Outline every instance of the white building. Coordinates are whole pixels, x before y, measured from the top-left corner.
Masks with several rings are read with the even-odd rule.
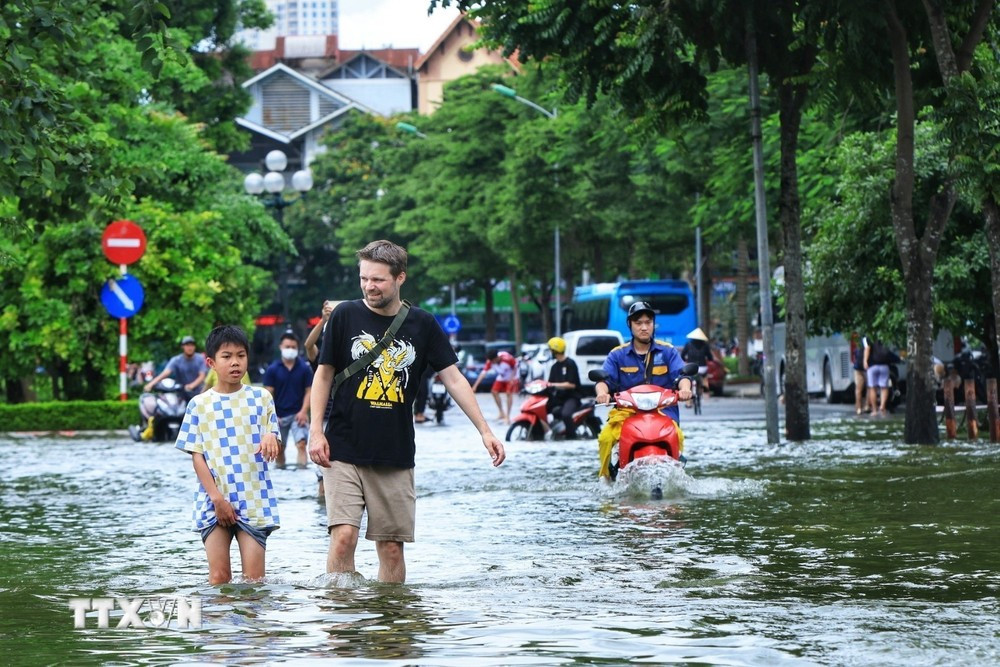
[[[253,51],[266,50],[275,48],[276,38],[280,36],[313,35],[338,35],[338,0],[265,0],[269,10],[275,17],[275,24],[269,30],[246,30],[239,33],[238,38]]]

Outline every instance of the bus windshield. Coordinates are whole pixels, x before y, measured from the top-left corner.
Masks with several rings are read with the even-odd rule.
[[[644,301],[650,304],[654,311],[662,315],[676,315],[685,311],[689,306],[690,301],[686,294],[642,294],[628,293],[620,296],[619,305],[623,311],[627,311],[632,304],[638,301]]]

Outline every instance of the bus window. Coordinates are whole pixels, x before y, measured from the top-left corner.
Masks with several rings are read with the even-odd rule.
[[[689,306],[689,299],[687,295],[678,293],[679,294],[623,294],[620,298],[619,304],[622,309],[627,312],[629,307],[637,301],[647,301],[657,313],[661,315],[676,315],[685,311]]]
[[[678,280],[642,280],[617,283],[601,283],[577,287],[571,306],[567,309],[573,329],[611,329],[619,331],[626,339],[632,336],[625,319],[628,307],[637,301],[647,301],[656,312],[656,337],[677,344],[682,344],[687,333],[697,326],[694,300],[692,290],[686,282]]]
[[[570,320],[573,329],[603,329],[608,328],[609,320],[610,297],[603,297],[585,301],[574,302],[570,314]]]

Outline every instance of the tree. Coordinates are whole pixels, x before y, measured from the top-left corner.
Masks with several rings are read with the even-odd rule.
[[[829,168],[840,177],[834,198],[813,201],[806,209],[805,219],[813,221],[805,228],[812,239],[808,246],[807,298],[815,315],[812,322],[817,331],[840,331],[874,335],[886,341],[906,341],[905,287],[885,197],[893,179],[894,131],[853,133],[844,138]],[[942,238],[940,257],[934,272],[935,295],[933,320],[936,331],[944,328],[959,336],[970,334],[982,339],[986,333],[984,322],[992,318],[991,300],[984,291],[968,289],[970,285],[983,284],[989,280],[990,265],[978,222],[970,207],[959,204]],[[915,125],[916,208],[924,208],[934,192],[933,187],[948,164],[948,144],[939,125],[925,118]]]
[[[931,366],[933,273],[943,231],[957,199],[955,176],[951,170],[944,174],[928,204],[927,215],[920,228],[915,221],[913,201],[915,184],[914,153],[916,106],[917,95],[912,74],[911,41],[926,35],[920,28],[906,24],[898,0],[884,0],[884,17],[892,58],[895,83],[896,119],[896,140],[895,177],[891,191],[891,210],[897,250],[901,261],[906,290],[908,355],[907,414],[904,435],[905,442],[935,444],[939,438],[936,417],[933,371]],[[923,4],[938,66],[939,81],[933,83],[933,92],[943,91],[945,101],[955,79],[970,68],[975,48],[981,40],[994,6],[994,0],[979,0],[952,4],[947,15],[935,1],[925,0]],[[963,26],[964,34],[958,35],[949,22]],[[956,51],[953,40],[960,44]]]
[[[112,170],[115,131],[105,123],[108,104],[139,106],[152,100],[180,110],[205,125],[215,147],[234,146],[233,120],[249,103],[239,84],[248,73],[243,59],[246,53],[230,43],[236,20],[246,27],[265,24],[268,19],[260,0],[219,0],[210,10],[201,2],[169,2],[176,14],[168,28],[171,10],[156,0],[121,0],[104,4],[80,0],[13,0],[0,4],[0,87],[5,92],[0,102],[0,198],[14,197],[14,206],[0,222],[0,227],[24,229],[20,218],[60,222],[86,217],[85,207],[92,199],[118,203],[129,195],[134,182]]]
[[[716,64],[721,53],[730,63],[746,63],[745,36],[749,30],[767,34],[768,39],[759,41],[759,60],[777,88],[781,121],[781,167],[779,213],[783,231],[786,284],[787,357],[786,384],[786,430],[789,438],[800,441],[809,437],[808,398],[806,393],[804,352],[806,319],[801,273],[800,206],[795,159],[801,118],[809,86],[807,76],[815,65],[823,33],[838,29],[818,3],[768,2],[747,7],[745,3],[694,2],[668,6],[652,1],[629,4],[550,2],[540,6],[504,0],[481,2],[457,0],[459,7],[484,20],[484,34],[508,54],[517,51],[521,60],[552,60],[561,68],[571,94],[593,102],[599,92],[606,92],[644,125],[661,131],[692,115],[704,117],[706,105],[705,79],[700,64]]]
[[[17,398],[20,379],[39,366],[45,367],[52,379],[54,398],[108,398],[118,365],[118,323],[105,312],[98,299],[102,284],[119,270],[102,256],[100,240],[103,229],[114,217],[133,219],[143,228],[149,242],[143,258],[128,269],[145,286],[145,306],[130,322],[130,355],[134,358],[161,358],[175,351],[177,340],[185,333],[203,337],[217,322],[235,323],[250,328],[262,297],[270,285],[269,273],[253,265],[265,258],[275,244],[282,246],[284,235],[264,208],[240,193],[240,176],[218,155],[203,149],[195,128],[181,118],[150,109],[122,108],[108,110],[123,139],[114,167],[118,172],[131,174],[142,197],[112,207],[102,201],[90,202],[94,213],[83,220],[56,225],[27,220],[28,237],[8,240],[5,249],[19,261],[1,268],[3,308],[0,312],[0,347],[11,361],[0,370],[0,376],[7,381],[9,397]]]

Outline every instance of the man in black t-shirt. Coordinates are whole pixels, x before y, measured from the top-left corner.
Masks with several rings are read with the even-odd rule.
[[[436,371],[449,392],[476,427],[496,467],[505,460],[505,450],[484,419],[468,381],[457,368],[457,358],[446,335],[431,313],[412,307],[390,344],[369,365],[341,383],[335,394],[325,433],[321,418],[336,374],[364,355],[382,339],[402,305],[399,290],[406,277],[407,252],[402,247],[385,240],[372,242],[357,252],[362,300],[342,302],[332,313],[325,330],[313,386],[309,453],[311,459],[323,468],[330,542],[327,572],[354,572],[354,558],[363,512],[368,511],[366,539],[376,541],[380,581],[402,583],[405,579],[404,542],[413,542],[415,515],[413,403],[422,374],[429,367]]]
[[[553,337],[548,342],[548,346],[555,360],[550,369],[548,381],[550,385],[551,396],[548,407],[553,419],[561,420],[565,426],[564,435],[568,438],[574,434],[573,415],[580,407],[579,395],[580,379],[578,367],[573,359],[566,356],[566,341],[560,337]]]

